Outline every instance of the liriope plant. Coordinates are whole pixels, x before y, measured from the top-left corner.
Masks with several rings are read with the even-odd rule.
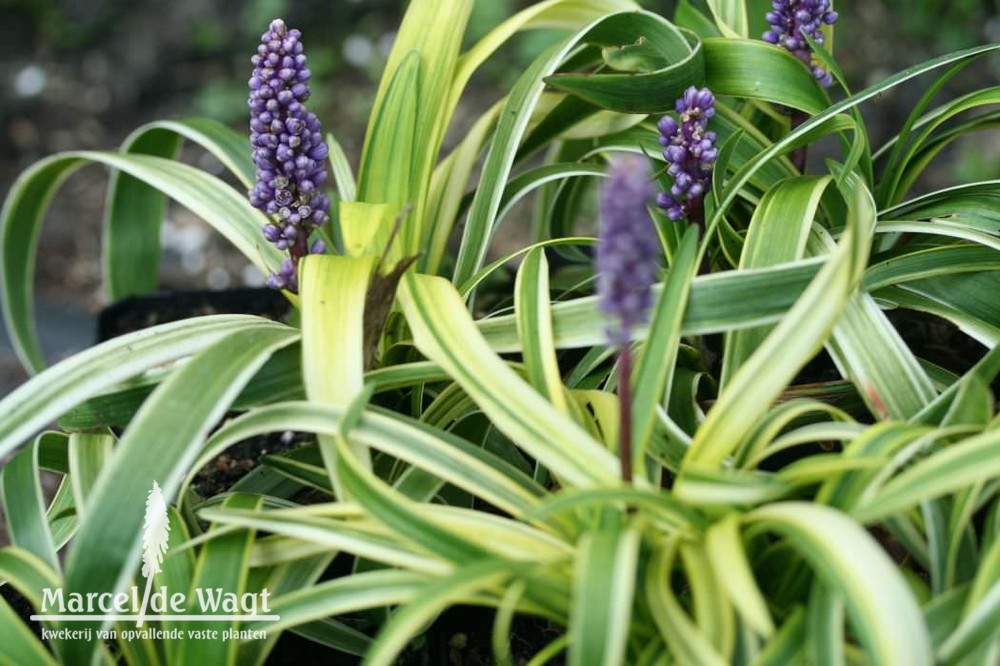
[[[935,58],[858,92],[849,91],[832,55],[834,16],[824,0],[779,0],[765,17],[757,2],[709,1],[707,14],[682,1],[672,22],[624,0],[551,0],[526,8],[463,53],[460,43],[472,0],[412,0],[376,97],[357,174],[332,136],[317,144],[315,119],[291,113],[309,129],[309,150],[281,138],[296,133],[257,116],[255,164],[245,137],[207,120],[164,121],[138,129],[117,152],[65,152],[34,165],[15,183],[0,215],[0,269],[5,323],[32,379],[0,402],[0,492],[12,545],[0,551],[0,578],[38,609],[46,587],[81,593],[119,591],[139,577],[143,501],[155,480],[169,503],[169,551],[154,581],[176,590],[215,585],[239,593],[269,589],[279,621],[242,623],[269,636],[244,642],[54,641],[46,648],[1,599],[3,659],[18,663],[263,663],[284,629],[376,664],[391,664],[445,608],[464,603],[496,608],[492,647],[497,663],[512,663],[511,632],[518,615],[540,616],[561,630],[531,663],[564,658],[574,664],[989,663],[997,658],[1000,609],[1000,447],[990,383],[1000,371],[996,228],[1000,182],[986,180],[913,196],[918,177],[953,140],[995,125],[996,90],[986,88],[934,106],[945,82],[998,49],[995,44]],[[34,332],[30,288],[38,234],[49,197],[72,171],[94,161],[112,168],[105,232],[105,277],[111,299],[155,289],[159,226],[167,197],[193,210],[275,280],[301,314],[295,326],[244,316],[201,317],[123,336],[47,368]],[[469,78],[510,36],[539,26],[565,29],[565,38],[541,54],[449,153],[440,156],[443,138]],[[314,433],[317,443],[270,457],[221,497],[201,497],[192,485],[197,470],[237,441],[283,430]],[[930,363],[905,343],[885,313],[898,307],[946,319],[984,346],[982,359],[962,375]],[[864,102],[924,74],[934,78],[897,136],[873,149],[859,109]],[[491,240],[516,203],[533,193],[532,244],[488,263]],[[173,159],[183,139],[204,147],[234,173],[239,188]],[[618,165],[602,189],[602,244],[580,231],[608,161]],[[809,146],[824,137],[834,137],[840,152],[803,173]],[[277,182],[278,144],[313,161]],[[800,371],[823,350],[838,378],[816,383]],[[284,107],[305,101],[295,86],[308,78],[293,52]],[[349,574],[319,582],[336,554],[357,558]],[[55,499],[44,501],[39,476],[43,468],[63,476]],[[643,159],[662,194],[651,201],[644,178]],[[491,286],[519,259],[511,289]],[[288,27],[272,23],[267,43],[288,36]],[[330,167],[336,195],[313,175]]]

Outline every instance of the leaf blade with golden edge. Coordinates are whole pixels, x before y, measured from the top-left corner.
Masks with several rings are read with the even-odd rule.
[[[392,233],[392,220],[416,194],[415,177],[415,140],[419,125],[419,95],[422,70],[419,50],[407,53],[395,70],[386,69],[383,79],[385,95],[382,105],[377,101],[373,110],[359,170],[356,206],[363,203],[387,205],[388,212],[383,214],[379,225],[369,231],[369,242],[376,253],[387,247]],[[394,253],[399,252],[399,247],[389,249]],[[410,8],[424,3],[416,2]]]
[[[453,275],[454,282],[461,285],[481,268],[491,239],[494,233],[504,187],[508,180],[520,145],[526,133],[534,110],[538,104],[545,86],[545,78],[555,73],[564,60],[571,55],[578,46],[592,37],[599,42],[604,28],[627,41],[637,39],[640,29],[632,25],[629,30],[630,20],[639,23],[641,27],[657,26],[660,31],[677,31],[663,19],[649,12],[635,12],[614,14],[600,18],[544,52],[525,70],[510,93],[498,123],[469,212]],[[665,70],[668,80],[655,90],[658,95],[671,99],[701,75],[695,72],[697,61],[690,46],[683,44],[691,57]]]
[[[742,38],[746,39],[749,34],[746,0],[708,0],[708,5],[717,25],[725,37],[732,38]]]
[[[160,157],[106,152],[74,151],[55,155],[38,162],[20,175],[0,210],[0,306],[16,353],[24,366],[34,373],[46,366],[34,326],[32,295],[34,281],[32,275],[41,225],[51,197],[68,176],[87,163],[99,163],[119,170],[162,192],[203,219],[228,239],[240,252],[266,274],[281,264],[281,252],[263,239],[260,230],[268,219],[250,205],[245,196],[218,178],[193,167]]]
[[[60,587],[61,581],[57,573],[36,556],[15,546],[8,546],[0,550],[0,579],[13,588],[36,610],[41,610],[43,599],[43,589],[47,587],[54,589]],[[55,666],[57,662],[32,631],[21,619],[4,598],[0,598],[0,642],[4,647],[4,657],[11,665],[34,664]],[[54,623],[44,622],[45,628],[55,628]],[[59,649],[59,643],[54,648]]]
[[[569,627],[570,643],[568,650],[570,666],[583,666],[594,663],[612,666],[624,664],[634,601],[641,532],[633,526],[622,525],[620,516],[610,517],[606,525],[586,533],[579,539],[574,566],[574,579]]]
[[[60,563],[46,514],[46,503],[42,491],[39,464],[39,452],[42,437],[38,437],[32,444],[22,449],[0,469],[0,500],[6,520],[7,535],[13,545],[25,550],[40,558],[57,573],[61,571]]]
[[[216,315],[156,326],[112,339],[60,362],[23,384],[0,401],[0,456],[5,456],[33,434],[79,403],[119,383],[161,365],[192,355],[240,329],[258,326],[265,320],[256,317],[237,315]]]
[[[247,583],[250,572],[248,561],[250,550],[255,537],[254,529],[227,532],[207,541],[199,551],[188,598],[194,597],[199,589],[213,589],[237,595],[241,599],[247,590]],[[239,641],[179,640],[171,657],[178,663],[223,664],[235,664]],[[223,501],[222,508],[233,508],[253,510],[259,507],[263,499],[259,496],[232,492]],[[178,624],[183,636],[202,625],[198,622],[189,620]],[[223,630],[236,630],[240,624],[238,619],[212,625]],[[221,531],[217,526],[210,531]],[[265,614],[258,608],[255,613]]]
[[[672,657],[680,664],[687,666],[723,666],[728,663],[715,649],[698,625],[694,623],[682,606],[673,590],[670,582],[680,540],[676,535],[662,539],[653,552],[645,573],[644,592],[651,614],[663,640],[669,649]]]
[[[924,369],[870,294],[857,292],[849,301],[827,344],[827,348],[838,367],[842,368],[843,375],[853,382],[872,414],[879,418],[910,419],[933,401],[936,396],[934,385]]]
[[[739,269],[761,268],[799,259],[804,255],[808,236],[822,196],[833,177],[828,175],[823,177],[803,176],[784,179],[768,190],[754,211],[740,257]],[[759,345],[773,327],[760,327],[730,333],[726,337],[720,385],[724,387],[731,376]]]
[[[277,631],[307,622],[367,609],[404,604],[415,598],[430,579],[424,575],[410,571],[387,569],[354,574],[325,581],[315,585],[294,590],[274,598],[270,605],[273,613],[279,615],[281,619],[277,621],[252,621],[244,623],[243,628],[255,630]]]
[[[848,205],[847,227],[836,250],[789,312],[737,372],[710,411],[695,436],[683,464],[686,469],[719,467],[726,457],[740,446],[759,418],[780,394],[802,366],[817,353],[831,332],[860,279],[867,259],[875,216],[874,202],[859,177],[851,174],[845,182],[845,195]],[[683,496],[683,472],[675,490]]]
[[[922,501],[942,496],[979,482],[993,480],[1000,476],[1000,430],[989,430],[981,434],[950,445],[911,466],[881,487],[875,497],[853,509],[851,513],[858,520],[865,523],[872,522],[902,511]]]
[[[482,150],[494,128],[503,105],[502,101],[497,103],[478,119],[459,144],[434,170],[429,187],[425,218],[431,221],[423,231],[424,239],[421,244],[422,254],[418,265],[420,272],[437,274],[448,249],[448,243],[457,222],[461,205]]]
[[[739,515],[732,513],[712,525],[706,532],[706,550],[716,578],[728,595],[731,602],[746,623],[763,638],[770,638],[775,632],[775,627],[766,603],[754,578],[739,532]]]
[[[536,504],[543,491],[526,476],[494,456],[446,432],[437,431],[418,422],[368,411],[351,431],[354,437],[371,447],[422,469],[483,499],[515,516],[521,515]],[[242,440],[269,432],[289,430],[331,435],[338,434],[346,409],[303,402],[287,402],[258,408],[226,424],[207,440],[182,488],[188,486],[201,466],[227,447]]]
[[[752,327],[777,322],[801,295],[823,264],[819,258],[810,258],[769,268],[740,271],[728,271],[694,277],[682,324],[682,334],[686,336],[707,334]],[[606,340],[605,327],[598,310],[596,297],[590,296],[552,304],[553,332],[557,349],[577,348],[603,344]],[[514,315],[502,315],[477,320],[476,324],[492,349],[500,354],[520,351]],[[636,327],[634,339],[642,339],[647,333],[646,326]],[[658,298],[663,285],[654,285],[654,298]]]
[[[730,181],[723,199],[706,225],[708,232],[712,234],[743,188],[764,165],[791,150],[805,138],[843,112],[851,109],[883,92],[919,75],[956,62],[975,58],[1000,49],[1000,44],[991,44],[954,52],[906,69],[847,98],[828,106],[823,103],[819,112],[785,137],[766,148],[745,168],[741,169]],[[752,71],[744,80],[738,76],[739,68],[712,67],[714,75],[725,77],[714,81],[710,75],[708,83],[716,92],[737,96],[756,96],[752,88],[757,76]],[[707,40],[721,46],[724,51],[733,49],[724,43],[733,40],[717,40]],[[772,47],[764,42],[750,48]],[[796,106],[787,100],[778,100],[790,106]],[[710,50],[706,44],[706,59]],[[737,63],[742,67],[747,63]]]
[[[87,499],[99,475],[100,470],[113,453],[113,447],[116,442],[115,437],[105,430],[101,432],[79,433],[70,434],[68,445],[69,469],[69,477],[72,481],[72,492],[77,512],[81,512],[86,508]]]
[[[745,519],[748,523],[772,530],[789,539],[793,547],[808,561],[827,587],[841,595],[847,608],[852,625],[873,664],[888,666],[899,664],[918,666],[933,664],[933,655],[929,632],[913,594],[895,564],[861,525],[834,509],[804,502],[782,502],[751,511]]]
[[[339,206],[339,221],[344,243],[345,254],[349,256],[360,256],[366,254],[378,254],[381,250],[378,242],[386,243],[389,238],[388,231],[391,221],[390,204],[353,201],[340,201]]]
[[[618,460],[577,425],[543,401],[538,400],[537,393],[492,351],[477,330],[454,286],[442,278],[410,274],[405,276],[400,286],[399,297],[406,318],[413,332],[415,343],[420,351],[447,371],[479,405],[499,429],[569,486],[615,485]],[[489,385],[484,384],[482,378],[490,378]]]
[[[696,227],[689,227],[683,236],[654,311],[654,315],[643,351],[638,361],[635,375],[632,412],[636,469],[642,469],[645,463],[644,456],[658,420],[656,411],[660,404],[668,404],[681,338],[681,326],[689,297],[692,279],[697,271],[697,247],[698,235]]]
[[[843,376],[853,382],[872,414],[879,418],[908,419],[917,413],[933,400],[936,394],[934,386],[924,369],[870,295],[861,291],[849,299],[826,347]],[[809,252],[824,256],[833,246],[833,240],[817,226],[809,240]]]
[[[422,586],[412,601],[395,612],[386,623],[382,625],[370,651],[366,654],[363,662],[364,666],[390,666],[399,663],[399,658],[408,643],[420,633],[432,620],[449,607],[459,604],[482,591],[500,587],[512,576],[507,563],[498,559],[486,559],[464,564],[449,575]]]
[[[341,201],[354,201],[357,195],[357,184],[349,161],[343,148],[333,135],[328,133],[326,137],[326,141],[329,151],[329,159],[334,180]]]
[[[173,497],[189,465],[196,457],[199,444],[220,420],[242,387],[276,350],[287,346],[298,339],[298,332],[286,326],[258,319],[203,350],[169,376],[144,403],[121,439],[112,458],[102,470],[89,501],[90,508],[83,519],[66,563],[65,593],[116,593],[124,590],[138,560],[142,518],[141,506],[154,480],[158,481],[165,497]],[[67,642],[66,660],[78,663],[89,661],[100,643]]]
[[[286,510],[255,512],[231,510],[223,512],[217,508],[207,508],[199,511],[199,517],[214,523],[252,528],[288,537],[302,543],[321,546],[331,550],[351,552],[360,557],[407,570],[434,575],[446,574],[450,569],[450,565],[439,558],[421,551],[416,551],[408,544],[402,543],[400,539],[371,531],[370,525],[359,528],[351,526],[347,521],[311,515],[302,511]],[[350,508],[347,504],[338,501],[337,506]],[[355,505],[354,512],[359,513]]]
[[[302,348],[303,379],[308,399],[322,405],[348,407],[364,390],[364,329],[365,307],[369,283],[377,258],[372,255],[353,256],[309,255],[300,261],[301,282]],[[333,436],[319,436],[320,448],[326,468],[338,497],[344,498],[337,480],[337,456],[335,439],[345,434]],[[371,463],[368,448],[352,442],[351,449],[362,465],[370,469]]]
[[[543,249],[536,249],[529,252],[518,271],[515,282],[515,310],[517,314],[518,328],[524,351],[524,362],[529,383],[562,413],[568,413],[568,406],[552,339],[548,266]]]
[[[109,301],[114,302],[131,295],[152,292],[157,288],[160,259],[160,227],[166,208],[166,195],[137,176],[115,170],[109,179],[104,218],[103,270]],[[187,140],[203,148],[220,161],[224,167],[238,179],[241,188],[250,188],[254,178],[254,167],[246,136],[208,118],[186,118],[188,119],[155,121],[137,128],[123,141],[120,151],[125,154],[149,155],[175,159],[183,141]]]
[[[375,101],[359,169],[358,200],[389,203],[396,213],[406,204],[412,204],[414,212],[404,223],[400,235],[399,256],[414,255],[421,251],[423,221],[431,175],[451,114],[448,108],[448,91],[451,87],[467,22],[472,8],[472,0],[415,0],[410,3],[395,40]],[[385,120],[403,116],[413,124],[404,130]],[[404,86],[396,83],[402,75],[407,81]]]

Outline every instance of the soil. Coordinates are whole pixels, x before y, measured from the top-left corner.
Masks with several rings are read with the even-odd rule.
[[[224,291],[165,292],[128,298],[103,310],[98,318],[98,341],[101,342],[123,334],[192,317],[223,314],[252,314],[275,320],[283,320],[290,313],[290,304],[279,292],[265,288],[241,288]]]
[[[473,606],[455,606],[442,613],[425,634],[418,638],[400,658],[398,663],[402,666],[488,666],[496,663],[492,647],[492,631],[496,612],[492,609]],[[562,628],[548,621],[534,617],[518,616],[513,623],[510,649],[512,662],[518,665],[526,664],[539,652],[564,632]],[[560,666],[565,663],[563,658],[557,656],[545,663],[554,666]]]

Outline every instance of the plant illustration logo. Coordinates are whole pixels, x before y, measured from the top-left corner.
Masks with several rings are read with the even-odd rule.
[[[157,585],[156,578],[162,571],[169,546],[170,528],[168,504],[158,483],[154,480],[146,498],[141,537],[141,566],[142,586],[134,585],[125,590],[83,593],[55,588],[43,588],[40,614],[30,616],[31,620],[41,622],[135,622],[135,629],[121,630],[119,637],[115,629],[97,629],[96,636],[99,640],[132,640],[143,639],[256,640],[266,638],[266,629],[235,629],[235,623],[251,621],[256,623],[278,621],[280,616],[272,613],[269,606],[270,592],[266,587],[258,591],[231,591],[221,587],[199,586],[190,589],[185,585],[183,590],[169,590],[166,584]],[[51,629],[44,627],[42,637],[66,640],[91,640],[95,635],[90,627],[78,630],[66,628]],[[212,629],[144,627],[146,622],[226,622],[230,627],[223,630]]]
[[[148,493],[143,527],[142,548],[142,575],[146,580],[145,587],[136,626],[141,628],[148,605],[149,596],[153,581],[154,575],[160,572],[164,555],[169,545],[169,522],[166,504],[164,500],[158,483],[154,480],[152,489]]]

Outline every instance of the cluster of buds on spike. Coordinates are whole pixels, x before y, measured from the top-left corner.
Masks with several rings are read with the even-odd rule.
[[[607,333],[611,343],[620,346],[627,344],[635,327],[646,323],[652,303],[652,287],[658,278],[660,245],[657,233],[647,208],[652,202],[655,192],[647,160],[637,155],[627,154],[612,160],[609,169],[609,177],[602,187],[600,199],[601,221],[597,254],[597,289],[600,309],[611,321]]]
[[[600,199],[601,218],[597,256],[597,291],[599,308],[608,320],[606,332],[609,343],[617,348],[618,357],[619,437],[619,454],[622,480],[627,486],[633,481],[632,412],[631,384],[632,368],[631,339],[634,328],[647,323],[653,300],[652,288],[658,277],[660,245],[657,233],[648,209],[654,198],[655,190],[647,160],[635,154],[627,154],[610,160],[608,178],[601,188]]]
[[[831,25],[838,20],[838,13],[831,10],[830,0],[772,0],[773,11],[767,13],[766,19],[771,28],[762,35],[765,41],[782,46],[788,50],[808,66],[816,79],[825,87],[831,87],[833,80],[831,74],[818,65],[813,63],[813,51],[803,35],[808,36],[821,46],[825,42],[821,29],[823,25]]]
[[[718,156],[715,133],[707,130],[708,121],[715,113],[715,97],[708,88],[697,89],[692,85],[676,103],[677,120],[670,116],[664,116],[658,123],[663,154],[669,166],[667,172],[673,179],[673,184],[669,192],[660,193],[657,197],[657,202],[671,220],[692,219],[694,211],[700,211],[703,197],[710,185],[714,163]]]
[[[251,141],[256,172],[256,183],[249,193],[250,204],[269,215],[270,221],[263,229],[264,237],[279,249],[288,251],[289,256],[277,273],[268,278],[268,286],[297,292],[297,267],[299,259],[308,254],[326,251],[322,241],[309,242],[310,233],[328,220],[330,202],[320,189],[327,176],[325,162],[328,152],[317,117],[303,106],[309,95],[309,70],[298,30],[288,28],[282,20],[276,18],[262,36],[261,43],[252,59],[254,70],[249,82],[249,98]]]

